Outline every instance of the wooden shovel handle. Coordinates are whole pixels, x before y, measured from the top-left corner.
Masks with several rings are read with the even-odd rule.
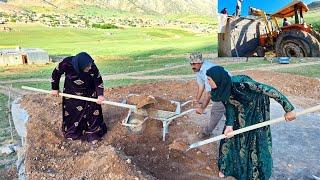
[[[59,96],[63,96],[64,97],[77,99],[82,100],[93,102],[97,102],[97,99],[91,98],[80,96],[64,93],[59,93]],[[126,108],[131,109],[134,111],[136,110],[136,106],[127,104],[114,102],[110,101],[102,101],[103,104],[111,105],[113,106],[122,107]],[[23,86],[20,88],[27,90],[38,92],[49,94],[51,94],[51,91],[35,88],[31,87]]]
[[[250,131],[256,129],[266,126],[278,123],[285,120],[285,118],[283,117],[279,117],[281,118],[278,118],[260,123],[243,128],[236,130],[232,132],[232,135],[235,135]],[[201,146],[207,144],[223,139],[228,138],[224,134],[214,137],[201,141],[194,143],[189,146],[188,150]],[[320,105],[318,105],[311,108],[309,108],[303,111],[299,112],[296,113],[296,117],[309,113],[313,112],[318,111],[320,110]]]

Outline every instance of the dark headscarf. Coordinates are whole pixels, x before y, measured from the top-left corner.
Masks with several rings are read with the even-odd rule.
[[[85,52],[82,52],[78,54],[72,58],[72,63],[73,67],[78,74],[79,74],[84,71],[82,70],[87,66],[91,65],[93,62],[93,60],[89,54]]]
[[[212,89],[211,92],[211,100],[216,102],[223,101],[221,102],[226,102],[229,98],[231,91],[231,87],[232,83],[231,78],[228,73],[229,72],[225,71],[223,67],[219,66],[215,66],[207,70],[206,74],[207,76],[212,78],[215,83],[216,83],[217,87],[216,89]]]

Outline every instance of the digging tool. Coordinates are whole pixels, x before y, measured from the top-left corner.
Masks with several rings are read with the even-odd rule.
[[[82,100],[93,102],[97,102],[99,100],[92,98],[86,97],[74,95],[69,94],[65,93],[59,93],[59,96],[63,96],[64,97],[77,99]],[[105,104],[120,107],[127,108],[133,111],[136,111],[137,107],[133,105],[126,104],[120,103],[109,101],[104,101],[101,103]],[[27,90],[38,92],[49,94],[51,94],[51,91],[35,88],[31,87],[23,86],[20,88]]]
[[[214,137],[201,141],[196,142],[190,145],[189,146],[187,149],[182,149],[188,144],[182,144],[185,142],[181,141],[174,141],[171,146],[173,150],[174,149],[184,151],[188,151],[190,150],[198,147],[204,145],[227,138],[228,137],[223,134],[215,137]],[[285,118],[283,117],[279,117],[281,118],[278,118],[264,122],[253,125],[240,129],[234,131],[229,135],[235,135],[250,131],[256,129],[266,126],[274,124],[279,123],[285,120]],[[296,113],[296,117],[306,114],[318,111],[320,110],[320,105],[309,108],[305,110],[300,112],[298,112]]]
[[[122,125],[127,127],[130,131],[136,134],[141,134],[144,128],[145,123],[149,118],[159,120],[163,123],[162,138],[164,142],[166,135],[169,131],[169,124],[175,119],[182,116],[195,111],[195,109],[190,109],[186,111],[182,112],[181,108],[186,105],[193,101],[188,101],[182,104],[180,102],[172,101],[170,102],[176,104],[176,108],[175,112],[167,111],[160,110],[156,109],[151,113],[144,109],[144,105],[152,103],[148,101],[146,102],[140,102],[137,106],[123,103],[119,103],[110,101],[102,101],[103,105],[104,104],[120,107],[127,108],[129,109],[128,114],[124,120],[122,121]],[[93,102],[97,102],[97,99],[80,96],[63,93],[59,93],[60,96],[71,98],[88,101]],[[24,86],[22,86],[22,89],[38,92],[49,94],[51,94],[51,91]],[[152,98],[154,97],[149,96]]]

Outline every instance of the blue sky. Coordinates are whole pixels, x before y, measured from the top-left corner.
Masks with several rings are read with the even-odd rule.
[[[249,6],[264,10],[268,13],[273,13],[285,6],[287,4],[293,1],[291,0],[243,0],[242,6],[241,15],[244,16],[248,15],[248,12]],[[228,14],[231,15],[235,12],[236,2],[236,0],[218,0],[218,12],[220,12],[225,6],[228,10]],[[304,3],[309,4],[314,1],[319,1],[317,0],[302,0]]]

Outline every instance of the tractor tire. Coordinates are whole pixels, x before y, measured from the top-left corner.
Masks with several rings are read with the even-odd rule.
[[[255,51],[258,57],[265,57],[265,50],[262,46],[258,46]]]
[[[292,30],[288,31],[282,32],[276,40],[275,49],[277,57],[319,57],[320,55],[320,41],[313,35],[307,32],[298,30]]]
[[[314,35],[312,36],[316,37],[316,38],[320,43],[320,33],[318,31],[314,30],[312,30],[311,35]]]

